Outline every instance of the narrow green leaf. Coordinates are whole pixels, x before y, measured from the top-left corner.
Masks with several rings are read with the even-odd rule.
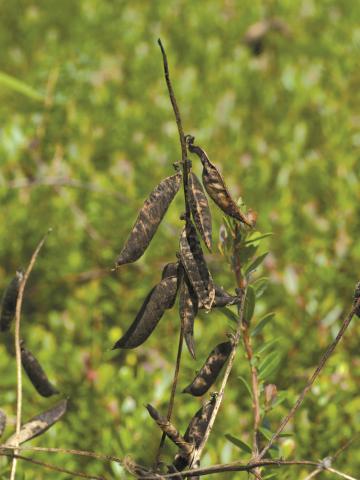
[[[272,352],[266,357],[265,362],[263,360],[262,365],[260,363],[259,370],[259,380],[264,380],[274,373],[278,367],[280,363],[280,358],[281,360],[280,354],[277,352]]]
[[[241,376],[237,377],[241,380],[248,392],[251,398],[253,398],[252,390],[251,389],[249,384],[244,377]]]
[[[22,81],[14,77],[3,72],[0,72],[0,84],[6,87],[24,95],[35,100],[43,100],[43,96],[38,92],[34,89]]]
[[[271,232],[267,232],[269,233],[266,233],[257,237],[251,238],[243,243],[247,244],[254,243],[254,242],[259,241],[270,236],[271,236],[275,235]]]
[[[249,284],[247,291],[245,300],[244,317],[244,322],[248,325],[250,324],[252,317],[254,313],[256,298],[255,293],[255,289],[250,285]]]
[[[255,336],[259,334],[267,324],[268,323],[274,318],[275,314],[275,312],[270,312],[261,318],[256,326],[251,333],[251,336]]]
[[[250,265],[246,270],[245,272],[245,276],[247,276],[252,272],[257,269],[257,267],[261,265],[261,264],[264,260],[268,254],[270,252],[265,252],[265,253],[257,257]]]
[[[259,347],[254,350],[254,355],[258,356],[259,355],[267,350],[272,346],[278,342],[278,339],[274,339],[260,345]]]
[[[251,447],[241,440],[237,438],[230,434],[225,434],[226,439],[239,448],[247,453],[252,453],[252,451]]]
[[[260,427],[259,430],[268,441],[272,438],[272,434],[273,435],[271,431],[265,427]]]
[[[268,288],[269,282],[269,278],[267,277],[262,277],[256,280],[252,283],[255,289],[256,293],[256,298],[260,298],[266,290]]]
[[[230,320],[236,323],[238,322],[238,318],[237,314],[234,313],[230,308],[226,307],[222,308],[219,310],[226,315]]]
[[[241,247],[239,254],[239,259],[241,264],[243,264],[247,262],[250,258],[254,256],[258,248],[259,247],[252,245],[248,245],[250,246],[245,246]]]

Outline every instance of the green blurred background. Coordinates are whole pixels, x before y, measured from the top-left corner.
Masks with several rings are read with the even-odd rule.
[[[173,173],[172,163],[180,158],[177,130],[163,77],[161,56],[156,40],[161,37],[167,50],[173,83],[187,133],[192,133],[222,171],[234,196],[242,196],[247,204],[259,212],[258,230],[275,234],[260,247],[271,252],[260,274],[270,277],[270,286],[257,304],[254,323],[266,312],[276,311],[275,318],[256,339],[256,347],[276,338],[282,362],[269,380],[285,393],[285,401],[267,415],[265,427],[274,431],[339,328],[339,317],[348,310],[359,274],[360,256],[359,148],[360,144],[359,86],[360,4],[351,0],[207,1],[14,0],[0,3],[0,289],[4,289],[18,267],[26,266],[37,242],[49,227],[53,228],[27,286],[21,333],[64,395],[72,399],[66,419],[31,444],[94,450],[123,457],[128,453],[141,464],[152,464],[161,433],[143,407],[149,401],[165,413],[176,354],[179,323],[176,308],[167,312],[151,338],[137,350],[111,352],[111,346],[128,327],[150,288],[159,280],[163,264],[175,258],[183,206],[181,195],[177,196],[148,251],[136,264],[122,267],[117,274],[108,273],[148,192],[163,178]],[[355,320],[292,423],[274,455],[315,460],[332,454],[360,428],[359,324]],[[250,458],[223,437],[228,432],[251,444],[251,400],[238,376],[249,378],[249,369],[241,350],[228,386],[226,397],[201,465]],[[198,358],[195,362],[184,352],[178,392],[188,383],[214,344],[224,339],[230,323],[225,316],[218,312],[203,316],[196,324]],[[5,346],[13,337],[3,335],[0,350],[0,405],[10,417],[7,436],[15,429],[15,362]],[[69,468],[112,478],[127,478],[121,467],[78,457],[38,454],[36,458]],[[282,19],[287,31],[268,31],[258,56],[242,40],[252,24],[273,16]],[[175,405],[175,422],[182,431],[202,401],[178,393]],[[216,247],[207,258],[216,281],[231,290],[235,280]],[[24,377],[24,420],[53,404],[39,397]],[[360,471],[359,442],[338,457],[336,467],[356,476]],[[70,478],[64,475],[20,463],[18,479]],[[274,471],[277,479],[302,479],[309,470],[298,467]],[[222,219],[220,211],[213,207],[215,244]],[[1,478],[8,478],[8,462],[0,459]],[[175,449],[168,445],[163,459],[169,460]],[[247,478],[247,474],[236,473],[219,478]],[[201,172],[194,157],[194,171]]]

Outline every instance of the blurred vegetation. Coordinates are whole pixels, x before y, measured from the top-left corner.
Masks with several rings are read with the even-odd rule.
[[[49,227],[53,228],[27,286],[21,333],[64,395],[71,397],[71,407],[64,420],[31,444],[86,449],[122,456],[130,454],[141,464],[152,464],[161,433],[142,406],[149,401],[164,412],[169,396],[179,328],[177,309],[169,310],[148,342],[134,351],[111,352],[112,345],[131,322],[148,290],[160,279],[162,265],[174,258],[181,226],[182,198],[177,196],[147,253],[135,264],[122,267],[118,273],[108,273],[144,200],[155,184],[173,172],[172,163],[180,158],[178,135],[166,89],[157,39],[160,35],[168,52],[171,73],[186,133],[192,133],[222,171],[234,196],[242,196],[247,204],[259,212],[258,230],[273,233],[260,247],[270,252],[259,274],[270,278],[270,286],[256,305],[254,323],[269,311],[277,313],[256,338],[256,347],[275,339],[281,362],[269,380],[286,393],[284,402],[266,415],[267,429],[274,431],[339,328],[339,317],[349,309],[360,266],[360,219],[359,158],[360,136],[359,95],[360,3],[347,0],[212,1],[118,0],[15,0],[0,3],[0,289],[4,289],[18,267],[25,267],[37,242]],[[282,439],[276,455],[316,460],[332,454],[360,428],[359,324],[355,319],[301,409],[286,431],[294,435]],[[229,433],[251,444],[252,419],[251,400],[239,376],[249,379],[249,368],[241,350],[227,389],[225,400],[204,455],[202,465],[250,457],[224,438]],[[196,325],[198,359],[195,363],[185,351],[179,382],[179,393],[222,334],[230,329],[229,320],[219,312],[200,317]],[[13,337],[2,335],[0,350],[0,405],[11,419],[5,434],[13,433],[15,417],[15,361],[5,346]],[[42,460],[94,474],[107,474],[113,478],[126,478],[120,467],[78,457],[40,454]],[[248,28],[257,21],[278,16],[288,26],[288,35],[272,30],[266,36],[261,54],[256,56],[242,40]],[[217,248],[207,257],[216,281],[231,290],[235,280]],[[178,393],[175,406],[175,423],[183,430],[201,402]],[[24,420],[49,407],[52,401],[40,398],[24,377]],[[359,444],[355,443],[337,459],[336,467],[354,475],[360,471]],[[23,463],[18,466],[19,478],[34,479],[69,477]],[[308,469],[299,467],[275,472],[278,479],[303,479]],[[8,461],[0,459],[0,478],[8,478]],[[216,243],[222,216],[214,207]],[[247,478],[247,474],[236,473],[221,478]]]

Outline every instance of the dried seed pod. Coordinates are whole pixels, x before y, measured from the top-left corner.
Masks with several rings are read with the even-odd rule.
[[[253,211],[251,214],[250,219],[242,213],[232,198],[220,173],[214,165],[210,161],[204,150],[193,144],[193,137],[188,137],[188,144],[190,152],[197,154],[202,162],[203,168],[202,178],[206,191],[212,199],[224,213],[249,226],[253,227],[257,218]]]
[[[0,408],[0,439],[5,429],[6,425],[6,416],[4,412]]]
[[[169,206],[179,189],[181,180],[181,174],[179,172],[162,180],[152,192],[140,211],[130,234],[121,252],[116,261],[117,266],[133,262],[142,256],[153,237]]]
[[[113,348],[135,348],[142,344],[148,338],[155,328],[166,310],[173,307],[176,297],[178,286],[178,279],[174,276],[170,277],[166,277],[152,289],[144,301],[142,306],[135,319],[125,334],[115,344]]]
[[[161,429],[179,448],[184,455],[189,456],[191,455],[194,449],[193,445],[184,440],[184,439],[180,434],[172,423],[166,419],[166,417],[161,416],[153,406],[147,403],[146,407],[150,415],[156,422]]]
[[[194,173],[190,171],[188,184],[189,200],[191,211],[195,225],[210,252],[212,248],[212,225],[211,214],[206,196],[200,181]]]
[[[170,277],[178,277],[178,274],[179,262],[175,262],[173,263],[169,263],[164,266],[162,273],[162,279]]]
[[[190,385],[187,386],[183,391],[183,393],[188,393],[194,396],[200,396],[204,395],[216,380],[223,366],[226,362],[232,350],[232,341],[228,341],[223,343],[218,344],[210,354],[202,367]]]
[[[36,416],[30,420],[26,423],[22,425],[18,436],[15,434],[10,437],[5,443],[4,446],[10,445],[14,446],[16,442],[20,445],[21,444],[32,439],[33,438],[40,435],[46,431],[55,423],[62,418],[66,411],[67,407],[67,400],[63,400],[50,409]]]
[[[2,299],[0,315],[0,331],[4,331],[8,330],[13,319],[15,315],[16,306],[17,300],[20,284],[22,280],[24,275],[22,271],[17,271],[15,277],[11,281],[5,291]]]
[[[239,304],[241,300],[241,297],[232,295],[227,292],[221,287],[217,285],[215,285],[215,296],[214,307],[223,307],[231,305]]]
[[[199,308],[203,307],[208,310],[210,310],[214,301],[215,295],[215,290],[211,274],[208,269],[194,225],[189,220],[181,233],[180,240],[180,258],[189,280],[198,298]]]
[[[194,321],[197,314],[198,308],[198,300],[196,295],[185,273],[180,290],[180,297],[179,301],[180,317],[182,322],[186,344],[191,355],[195,360],[195,349],[193,333],[194,329]]]
[[[25,371],[31,382],[40,395],[44,397],[49,397],[60,392],[52,385],[43,369],[38,361],[30,351],[25,347],[24,342],[21,342],[21,357],[22,365]]]
[[[359,299],[360,297],[360,281],[359,281],[356,286],[354,294],[354,306]],[[359,318],[360,316],[360,304],[355,311],[355,313]]]

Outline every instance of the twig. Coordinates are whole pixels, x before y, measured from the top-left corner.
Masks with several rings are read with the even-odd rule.
[[[322,468],[318,468],[314,470],[303,480],[310,480],[315,477],[324,470]]]
[[[356,478],[346,474],[331,467],[329,467],[324,470],[327,471],[328,471],[348,480],[358,480]]]
[[[24,291],[27,281],[32,270],[38,255],[51,229],[49,229],[36,248],[30,260],[30,262],[20,283],[16,305],[15,318],[15,346],[16,358],[17,392],[16,426],[16,436],[19,436],[21,426],[22,404],[22,369],[21,356],[20,335],[21,313]],[[16,473],[16,457],[14,454],[14,458],[12,464],[10,476],[10,480],[14,480]],[[18,446],[18,439],[15,440],[15,445]],[[18,452],[15,449],[15,455]]]
[[[360,297],[344,320],[342,325],[334,341],[329,346],[321,358],[319,363],[312,375],[287,416],[283,418],[276,432],[275,432],[270,440],[260,453],[256,460],[261,460],[277,439],[287,424],[301,405],[306,395],[309,391],[325,365],[327,361],[340,341],[349,325],[357,309],[360,305]]]
[[[105,480],[105,477],[101,477],[94,475],[92,475],[77,471],[73,471],[66,469],[47,463],[35,460],[31,458],[20,455],[7,453],[5,452],[1,452],[0,455],[11,457],[15,460],[21,460],[26,461],[31,463],[51,470],[70,475],[73,477],[78,477],[85,478],[93,480]]]
[[[229,358],[223,378],[221,386],[217,396],[212,414],[203,437],[201,442],[199,446],[195,452],[192,460],[191,465],[195,465],[200,459],[203,450],[205,446],[214,424],[217,415],[221,405],[224,395],[225,388],[233,366],[237,350],[240,341],[242,318],[243,320],[245,302],[246,292],[246,287],[241,298],[241,302],[239,308],[238,322],[236,332],[234,336],[233,343],[233,347],[231,352]]]

